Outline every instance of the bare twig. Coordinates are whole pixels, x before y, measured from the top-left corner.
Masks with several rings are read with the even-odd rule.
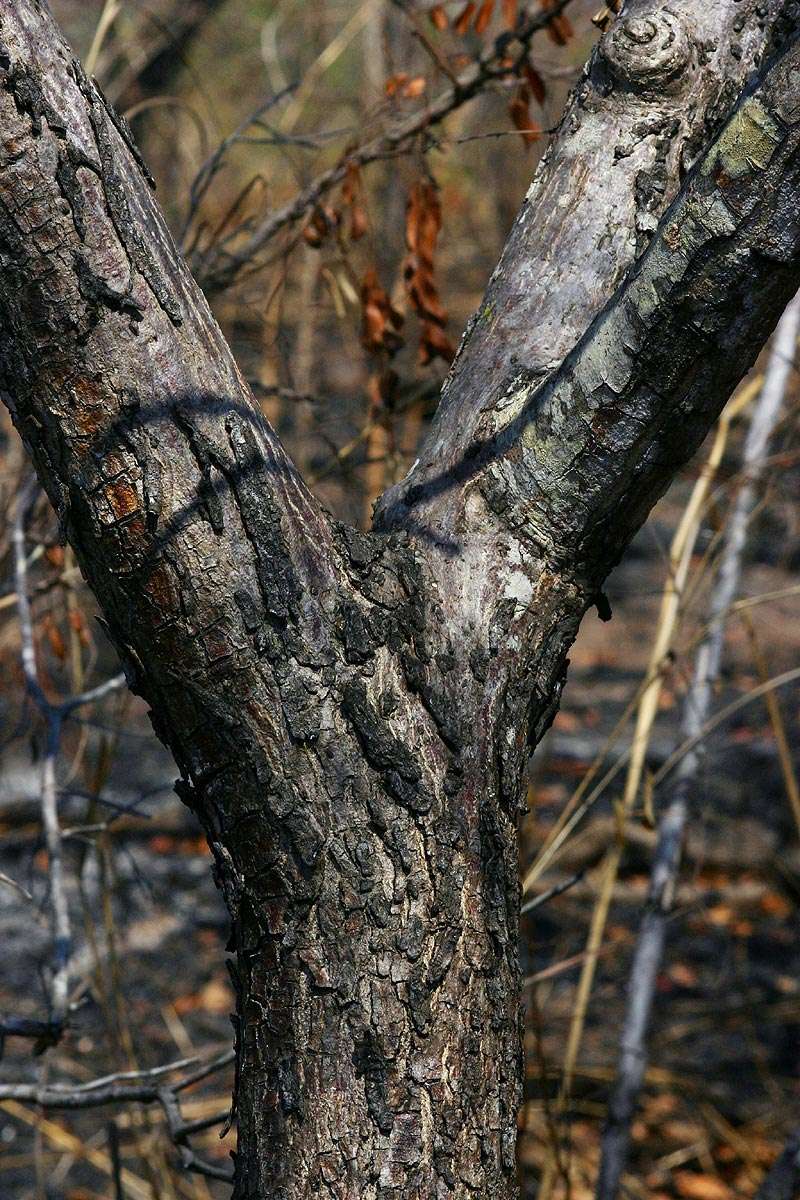
[[[4,873],[0,871],[0,883],[13,889],[28,902],[33,902],[33,897],[25,888],[16,881]]]
[[[163,1076],[197,1060],[184,1059],[155,1068],[136,1072],[121,1072],[78,1085],[0,1084],[0,1101],[11,1099],[26,1103],[32,1103],[42,1108],[72,1110],[100,1107],[112,1104],[160,1102],[160,1094],[166,1091],[178,1093],[225,1067],[234,1060],[233,1050],[218,1055],[198,1069],[170,1085],[162,1084]]]
[[[15,579],[21,640],[21,655],[27,690],[45,719],[47,730],[46,745],[41,774],[41,812],[48,857],[53,938],[53,972],[50,987],[50,1022],[57,1026],[62,1025],[66,1017],[68,1002],[69,962],[71,955],[71,926],[63,878],[60,831],[58,821],[55,770],[55,762],[60,741],[63,712],[57,707],[51,706],[40,685],[37,671],[31,607],[27,589],[27,566],[25,544],[25,523],[36,494],[36,486],[30,481],[20,493],[12,536],[15,554]]]
[[[800,787],[792,758],[789,740],[779,701],[774,689],[765,694],[765,704],[772,728],[785,788],[794,819],[797,832],[800,836]],[[748,635],[755,665],[760,679],[764,683],[769,677],[766,659],[761,649],[755,626],[747,609],[740,611],[740,619]]]
[[[84,65],[87,75],[92,75],[95,70],[98,58],[105,38],[112,26],[121,8],[120,0],[106,0],[88,53]]]
[[[689,744],[677,768],[670,802],[660,822],[647,903],[633,959],[617,1076],[603,1138],[601,1166],[597,1186],[597,1200],[616,1200],[627,1158],[631,1120],[644,1076],[647,1054],[647,1038],[657,975],[663,956],[668,917],[673,903],[690,803],[701,762],[702,737],[711,703],[713,685],[718,677],[727,617],[738,590],[750,515],[757,499],[757,490],[766,448],[780,414],[800,324],[800,294],[791,302],[777,328],[761,392],[754,413],[744,448],[744,483],[738,494],[727,528],[711,599],[709,628],[697,652],[692,682],[684,702],[681,740]]]
[[[268,111],[280,104],[282,100],[293,92],[295,85],[289,85],[276,94],[269,97],[258,106],[228,137],[224,138],[213,152],[200,167],[191,184],[189,196],[189,206],[180,240],[184,243],[190,225],[208,188],[216,175],[222,167],[225,157],[230,149],[244,138],[246,131],[259,122]]]
[[[112,1166],[114,1187],[114,1200],[124,1200],[124,1193],[121,1173],[122,1169],[119,1141],[119,1131],[115,1121],[109,1120],[107,1128],[109,1151]]]
[[[657,787],[673,770],[680,763],[700,745],[714,729],[725,723],[733,715],[744,707],[769,693],[785,686],[800,678],[800,666],[771,677],[734,700],[714,714],[690,737],[681,742],[653,776],[653,786]]]
[[[42,1086],[31,1084],[0,1084],[0,1102],[10,1101],[34,1104],[43,1109],[60,1110],[75,1110],[130,1103],[158,1103],[163,1110],[171,1138],[179,1150],[183,1169],[230,1182],[234,1178],[231,1170],[208,1163],[198,1157],[189,1144],[190,1135],[227,1121],[227,1112],[187,1122],[181,1114],[179,1094],[234,1061],[234,1051],[230,1049],[169,1086],[162,1082],[163,1076],[196,1060],[186,1059],[146,1071],[120,1073],[75,1086],[58,1085]]]
[[[489,49],[457,76],[456,82],[427,106],[361,146],[349,151],[333,166],[316,177],[287,204],[265,216],[238,250],[230,251],[221,246],[216,246],[213,259],[193,264],[193,269],[207,293],[217,293],[232,285],[246,267],[252,268],[255,258],[279,232],[301,220],[327,193],[344,180],[349,170],[391,157],[404,149],[418,136],[444,120],[447,116],[480,93],[492,82],[515,74],[520,56],[525,53],[535,33],[544,28],[567,7],[570,0],[559,0],[552,7],[521,19],[514,30],[499,35]]]
[[[122,686],[126,680],[121,674],[92,689],[54,704],[49,701],[40,683],[36,659],[32,611],[28,587],[25,526],[37,494],[37,485],[31,479],[23,487],[18,498],[12,535],[15,571],[15,586],[21,643],[21,658],[27,691],[43,718],[46,728],[45,750],[42,763],[40,803],[43,829],[48,856],[50,907],[53,936],[52,973],[49,989],[50,1012],[48,1022],[32,1022],[32,1032],[25,1032],[26,1022],[5,1021],[0,1029],[0,1036],[33,1036],[42,1046],[56,1039],[66,1020],[69,1004],[69,979],[72,942],[71,924],[63,874],[62,845],[63,839],[59,823],[56,766],[63,723],[76,709],[96,701]]]
[[[401,11],[411,26],[413,34],[425,52],[442,72],[453,83],[454,87],[458,87],[458,79],[451,67],[446,57],[428,35],[415,7],[409,4],[407,0],[390,0]]]
[[[586,870],[581,870],[567,879],[556,884],[544,892],[523,904],[520,911],[521,915],[532,912],[552,899],[562,894],[582,881]]]

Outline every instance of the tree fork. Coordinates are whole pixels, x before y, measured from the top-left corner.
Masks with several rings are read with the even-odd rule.
[[[232,919],[237,960],[236,1200],[295,1200],[318,1192],[340,1199],[516,1196],[514,1141],[521,1078],[516,831],[526,757],[556,710],[568,650],[582,614],[648,509],[701,439],[799,283],[797,54],[795,45],[747,96],[687,182],[638,265],[557,370],[544,377],[534,361],[478,359],[487,390],[482,406],[466,395],[461,428],[453,385],[414,473],[383,499],[378,530],[367,535],[334,522],[318,506],[250,397],[208,308],[172,244],[127,130],[68,51],[42,3],[0,0],[0,389],[103,611],[132,687],[149,700],[155,726],[180,764],[179,793],[202,820]],[[598,287],[577,338],[598,310]]]

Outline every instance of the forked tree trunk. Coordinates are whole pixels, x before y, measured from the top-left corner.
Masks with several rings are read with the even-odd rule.
[[[556,711],[569,643],[610,568],[673,474],[694,450],[799,284],[797,50],[792,48],[740,107],[684,186],[635,270],[622,278],[678,186],[678,162],[705,141],[708,129],[766,50],[762,4],[635,6],[603,41],[543,167],[455,367],[434,429],[411,476],[383,499],[374,533],[341,527],[316,504],[252,401],[208,308],[175,251],[126,131],[68,51],[40,2],[0,0],[0,387],[107,621],[133,688],[145,696],[182,773],[177,790],[203,821],[233,924],[237,999],[237,1200],[510,1198],[516,1195],[514,1144],[521,1078],[516,830],[526,756]]]

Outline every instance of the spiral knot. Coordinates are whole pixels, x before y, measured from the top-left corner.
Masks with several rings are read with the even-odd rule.
[[[600,43],[600,50],[612,72],[622,82],[637,91],[670,90],[682,81],[690,64],[692,42],[685,23],[668,9],[661,8],[648,14],[640,14],[623,17],[612,26]]]

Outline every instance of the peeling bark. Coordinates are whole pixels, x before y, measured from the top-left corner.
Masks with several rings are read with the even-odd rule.
[[[540,352],[521,332],[531,317],[519,237],[491,287],[507,287],[502,345],[473,331],[460,362],[474,361],[486,393],[460,386],[467,366],[456,366],[438,425],[413,475],[384,499],[376,532],[364,534],[337,524],[320,509],[252,401],[207,306],[171,243],[131,138],[62,42],[44,7],[35,0],[0,1],[0,387],[105,616],[133,688],[145,696],[182,773],[177,790],[203,821],[232,921],[237,1001],[237,1200],[292,1200],[318,1193],[340,1199],[516,1196],[514,1143],[521,1074],[516,833],[526,758],[557,707],[568,647],[604,576],[673,474],[695,448],[799,283],[797,53],[793,48],[746,99],[694,171],[616,296],[596,315],[635,254],[635,224],[604,276],[597,259],[582,305],[568,300]],[[697,45],[675,36],[646,87],[669,95],[682,70],[701,71]],[[626,79],[598,97],[626,111],[645,103],[614,33],[600,53]],[[759,59],[766,38],[754,7],[742,3],[741,63]],[[567,156],[577,110],[579,94],[551,159]],[[667,153],[667,185],[652,213],[660,213],[677,186],[677,167]],[[582,267],[567,239],[561,245],[564,277]],[[611,69],[594,59],[590,87]],[[704,137],[706,115],[686,127]],[[645,154],[660,162],[652,136]]]

